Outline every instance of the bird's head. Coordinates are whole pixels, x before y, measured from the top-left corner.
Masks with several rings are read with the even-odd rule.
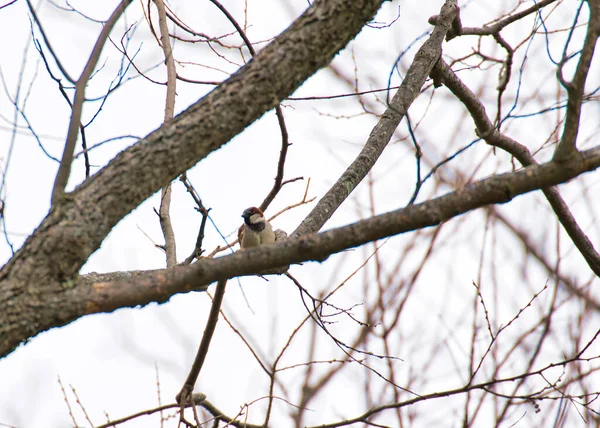
[[[265,220],[263,212],[258,208],[256,207],[252,207],[245,209],[242,215],[242,216],[246,224],[254,224],[259,223]]]

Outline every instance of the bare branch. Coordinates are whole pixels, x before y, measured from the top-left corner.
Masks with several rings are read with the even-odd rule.
[[[160,44],[164,54],[167,71],[167,85],[165,107],[164,122],[171,120],[174,116],[177,75],[172,49],[170,42],[165,6],[163,0],[154,0],[158,13],[160,36]],[[171,182],[161,189],[161,203],[159,211],[160,221],[161,228],[165,239],[166,267],[172,267],[177,264],[176,247],[175,238],[170,216],[171,188]]]
[[[186,258],[182,263],[182,265],[189,265],[194,259],[198,259],[203,253],[202,245],[205,234],[205,229],[210,209],[205,208],[199,196],[187,178],[187,176],[184,172],[180,178],[180,180],[184,185],[192,197],[197,206],[196,210],[201,213],[202,217],[201,223],[198,234],[195,247],[191,255]]]
[[[432,77],[437,84],[444,83],[448,88],[464,105],[471,115],[477,127],[477,134],[490,145],[503,149],[518,159],[523,166],[536,165],[538,164],[525,146],[495,130],[493,125],[487,115],[484,106],[476,96],[456,75],[441,58],[432,72]],[[579,226],[556,188],[542,188],[543,192],[562,225],[594,273],[600,277],[600,256],[587,236]]]
[[[456,2],[448,0],[443,6],[432,34],[417,52],[404,80],[379,121],[372,131],[364,147],[358,156],[293,233],[292,236],[300,236],[318,231],[362,180],[371,169],[387,145],[400,122],[419,93],[423,85],[441,54],[441,45],[457,14]]]
[[[600,35],[600,3],[596,0],[587,1],[590,11],[590,18],[587,28],[587,32],[583,47],[580,54],[580,59],[578,64],[572,81],[566,84],[567,94],[568,92],[567,110],[563,134],[555,152],[555,159],[561,160],[569,157],[575,155],[577,150],[576,145],[580,121],[582,102],[585,90],[585,85],[597,42]],[[561,69],[563,64],[559,64],[559,72],[562,73]]]
[[[542,0],[544,1],[537,2],[531,7],[502,19],[493,24],[486,25],[482,27],[463,27],[460,35],[491,35],[499,33],[505,27],[527,16],[540,10],[546,6],[557,1],[558,0]]]
[[[132,276],[125,274],[127,279],[114,282],[109,276],[96,275],[81,278],[71,289],[64,293],[63,301],[50,308],[62,317],[59,321],[53,321],[40,330],[67,323],[76,318],[92,313],[109,312],[122,307],[142,305],[152,302],[165,302],[174,294],[193,290],[204,291],[211,282],[243,275],[251,275],[280,266],[312,260],[323,261],[332,254],[376,240],[418,229],[437,225],[474,209],[492,204],[505,203],[518,195],[565,182],[583,173],[600,167],[600,147],[581,152],[581,158],[564,163],[549,162],[541,165],[532,165],[516,172],[494,176],[469,185],[462,189],[428,201],[357,222],[351,225],[316,234],[307,235],[213,259],[204,258],[192,265],[138,274]],[[0,356],[10,352],[17,344],[23,332],[15,325],[2,336],[0,344]]]

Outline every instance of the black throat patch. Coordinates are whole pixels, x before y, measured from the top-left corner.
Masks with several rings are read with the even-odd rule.
[[[266,224],[264,221],[259,223],[254,223],[246,222],[246,224],[252,231],[256,232],[260,232],[263,230],[264,230]]]

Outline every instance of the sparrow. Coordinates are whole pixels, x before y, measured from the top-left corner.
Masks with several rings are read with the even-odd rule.
[[[266,219],[262,211],[258,208],[254,207],[250,207],[245,210],[242,215],[244,223],[238,230],[238,238],[241,249],[253,247],[265,244],[275,243],[276,235],[270,223]]]

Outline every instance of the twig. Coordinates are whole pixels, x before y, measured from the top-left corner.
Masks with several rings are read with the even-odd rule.
[[[71,406],[65,389],[59,375],[58,380],[58,382],[60,386],[63,396],[64,399],[67,405],[69,414],[73,423],[75,427],[79,426],[76,420]]]
[[[76,401],[84,415],[88,423],[93,427],[94,425],[89,416],[84,406],[80,400],[77,393],[75,388],[71,385],[70,386],[70,387],[76,399]]]
[[[580,53],[580,58],[574,75],[572,80],[564,85],[568,95],[567,108],[563,133],[555,152],[554,157],[557,160],[564,160],[571,156],[576,155],[577,151],[576,144],[580,123],[582,100],[585,89],[585,85],[590,68],[596,44],[600,34],[600,3],[597,1],[587,1],[590,11],[590,16],[585,41]],[[562,66],[560,66],[558,71],[562,71]]]
[[[160,413],[160,424],[161,428],[163,428],[165,419],[163,414],[162,405],[160,382],[159,371],[157,362],[155,362],[155,366],[156,382],[157,391],[158,407],[161,408]]]
[[[308,428],[334,428],[351,425],[361,422],[367,422],[370,417],[385,410],[400,408],[413,405],[417,403],[438,398],[444,398],[455,395],[466,393],[473,390],[483,390],[490,392],[487,388],[491,387],[504,383],[510,383],[523,378],[537,375],[542,376],[544,372],[556,367],[563,367],[571,363],[581,359],[580,354],[573,357],[564,359],[558,363],[552,363],[538,370],[517,375],[498,379],[494,378],[487,381],[476,384],[463,386],[458,388],[446,390],[418,396],[414,398],[403,401],[373,407],[361,415],[357,417],[337,422],[317,426]],[[593,357],[589,360],[597,358]],[[596,335],[600,332],[599,330]]]
[[[536,3],[529,8],[509,16],[493,24],[480,27],[462,27],[461,35],[492,35],[497,33],[507,26],[523,18],[528,15],[536,12],[546,6],[557,1],[558,0],[544,0]]]
[[[189,265],[194,259],[198,259],[203,252],[202,245],[205,234],[205,229],[210,209],[205,208],[199,196],[187,178],[185,173],[180,176],[180,180],[184,185],[194,200],[197,206],[196,210],[202,214],[202,218],[194,250],[181,264],[184,265]]]

